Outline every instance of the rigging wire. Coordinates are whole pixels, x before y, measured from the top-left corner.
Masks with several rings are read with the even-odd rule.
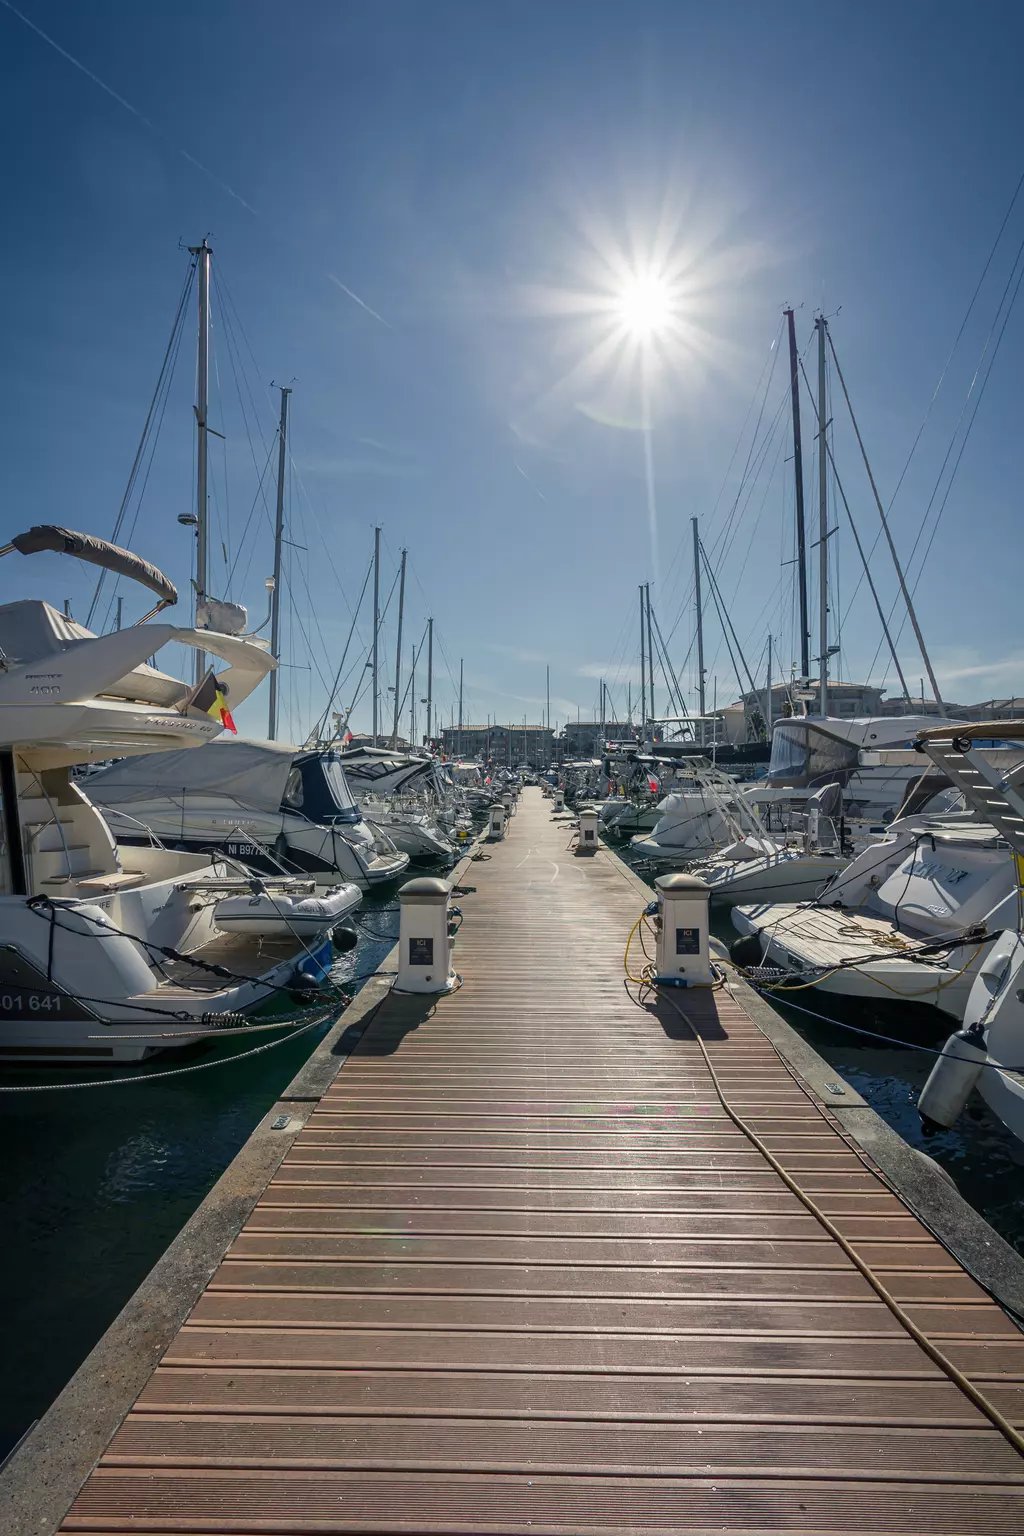
[[[888,510],[891,510],[914,456],[951,363],[968,323],[995,255],[1024,184],[1024,172],[1017,183],[955,338],[944,364],[920,426],[889,502]]]
[[[160,396],[173,370],[173,362],[177,356],[177,348],[180,343],[184,315],[197,268],[197,258],[192,257],[184,279],[170,330],[170,334],[157,377],[157,384],[150,400],[134,460],[114,523],[114,532],[111,536],[111,544],[116,544],[138,476]],[[86,628],[92,628],[92,621],[103,587],[106,570],[101,570],[97,580],[86,620]],[[160,426],[156,434],[160,436]]]
[[[844,507],[862,564],[862,579],[866,579],[875,604],[882,629],[884,642],[888,645],[897,673],[904,690],[904,697],[909,697],[907,686],[898,656],[896,642],[892,638],[889,625],[869,567],[869,558],[865,554],[855,522],[836,466],[832,449],[826,440],[826,447],[835,483]],[[801,359],[801,369],[815,415],[815,420],[818,420],[817,404],[811,391],[809,381]],[[841,614],[839,620],[840,628],[852,605],[852,597],[845,614]],[[874,667],[874,661],[868,673],[869,680]],[[875,661],[880,652],[876,651]],[[833,560],[833,566],[839,563]]]
[[[325,732],[333,704],[342,680],[342,674],[349,649],[355,632],[357,620],[373,571],[372,556],[367,571],[355,608],[352,613],[351,623],[330,695],[324,710],[317,723],[316,732],[318,736]]]

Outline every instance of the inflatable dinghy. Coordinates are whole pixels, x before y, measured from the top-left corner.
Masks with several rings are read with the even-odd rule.
[[[322,896],[299,896],[265,890],[249,895],[232,896],[218,903],[215,912],[215,924],[225,932],[251,934],[269,938],[295,937],[309,939],[325,936],[340,926],[351,911],[359,905],[363,895],[357,885],[350,883],[331,890]]]

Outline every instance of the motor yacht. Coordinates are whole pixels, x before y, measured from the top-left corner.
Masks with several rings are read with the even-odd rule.
[[[692,784],[668,795],[659,805],[660,817],[649,835],[633,837],[632,846],[648,857],[659,858],[719,851],[728,840],[728,822],[716,797],[709,796],[707,785],[714,781],[732,811],[744,804],[755,809],[765,833],[786,835],[795,829],[794,817],[804,816],[807,799],[824,786],[838,784],[843,794],[843,816],[848,835],[858,829],[868,836],[881,832],[903,804],[923,765],[913,745],[918,730],[936,723],[927,717],[869,717],[847,720],[829,717],[796,716],[776,722],[772,736],[772,753],[766,777],[743,785],[696,761],[691,764]]]
[[[938,770],[962,793],[966,803],[991,822],[1010,849],[1014,891],[997,916],[1005,927],[992,943],[978,968],[963,1012],[963,1027],[947,1040],[920,1095],[918,1105],[926,1132],[954,1125],[974,1090],[1017,1138],[1024,1141],[1024,751],[1019,750],[1002,763],[975,744],[979,737],[1024,745],[1024,722],[1013,721],[994,724],[958,725],[954,734],[938,728],[922,732],[918,743]]]
[[[825,992],[875,999],[891,997],[928,1004],[961,1020],[975,975],[984,962],[994,934],[1016,920],[1017,881],[1008,843],[994,827],[962,813],[901,818],[834,877],[811,904],[772,903],[733,906],[732,925],[755,942],[734,947],[736,960],[774,967]]]
[[[172,583],[140,557],[96,539],[47,524],[17,538],[0,553],[64,552],[139,581],[160,597],[158,606],[132,627],[98,637],[40,600],[0,605],[0,806],[3,828],[0,889],[0,1058],[85,1064],[132,1061],[205,1038],[299,981],[324,977],[331,960],[330,933],[360,899],[358,889],[340,886],[329,900],[315,895],[309,882],[258,879],[237,860],[168,848],[152,837],[129,849],[118,843],[103,815],[73,776],[74,768],[115,758],[153,754],[173,743],[188,758],[224,730],[225,701],[240,704],[276,665],[263,644],[251,637],[150,621],[178,597]],[[147,659],[174,643],[223,662],[192,686],[150,665]],[[240,897],[270,905],[270,921],[241,932],[231,930],[230,911]],[[307,901],[304,931],[281,919]],[[228,903],[226,926],[217,920]]]
[[[448,786],[440,775],[440,766],[435,758],[367,746],[343,749],[340,759],[353,794],[370,820],[385,831],[398,849],[417,861],[447,859],[455,853],[455,843],[444,826]]]
[[[312,876],[318,884],[353,883],[364,891],[392,883],[409,865],[408,853],[398,851],[386,832],[367,819],[353,797],[338,753],[330,748],[304,749],[276,742],[222,739],[196,750],[175,750],[122,761],[89,777],[85,788],[90,798],[104,811],[123,843],[138,847],[154,836],[170,846],[189,852],[216,850],[269,874],[291,873]]]

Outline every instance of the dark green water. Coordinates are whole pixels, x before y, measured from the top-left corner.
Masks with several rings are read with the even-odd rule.
[[[950,1173],[962,1196],[1019,1252],[1024,1254],[1024,1144],[1011,1134],[975,1093],[954,1129],[931,1137],[924,1136],[916,1108],[917,1098],[935,1059],[914,1046],[940,1047],[954,1027],[950,1020],[936,1011],[907,1005],[845,1000],[811,991],[801,994],[801,1004],[841,1021],[835,1024],[814,1018],[772,997],[772,1005],[907,1143],[928,1154]],[[871,1041],[840,1027],[841,1022],[909,1042],[905,1048]],[[726,944],[737,936],[727,913],[712,912],[712,929]],[[637,873],[650,883],[654,880],[638,860]],[[631,863],[628,845],[614,849],[625,860]]]
[[[252,1058],[165,1080],[60,1092],[0,1094],[3,1182],[0,1211],[4,1263],[0,1269],[0,1460],[43,1413],[208,1192],[330,1025]],[[338,981],[374,970],[394,943],[363,935],[357,948],[340,958],[334,972]],[[383,935],[397,933],[397,913],[381,910],[394,902],[392,896],[366,897],[357,915]],[[72,1074],[13,1067],[0,1070],[2,1085],[67,1081]],[[142,1068],[74,1074],[75,1081],[116,1075],[143,1079],[176,1063],[160,1059]],[[261,1040],[237,1036],[181,1065],[231,1056]]]

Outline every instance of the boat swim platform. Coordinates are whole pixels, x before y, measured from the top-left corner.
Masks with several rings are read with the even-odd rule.
[[[898,1320],[840,1246],[724,1111],[691,1028],[664,996],[638,1008],[623,988],[623,944],[649,893],[607,849],[587,859],[568,850],[572,823],[527,789],[504,839],[471,864],[455,958],[463,987],[433,1000],[379,993],[342,1038],[343,1056],[250,1200],[214,1270],[64,1516],[60,1530],[97,1536],[301,1536],[333,1532],[609,1536],[613,1533],[1005,1533],[1024,1531],[1024,1458]],[[929,1338],[1007,1420],[1024,1424],[1024,1333],[898,1196],[811,1083],[776,1051],[740,989],[673,993],[703,1040],[728,1101]]]

